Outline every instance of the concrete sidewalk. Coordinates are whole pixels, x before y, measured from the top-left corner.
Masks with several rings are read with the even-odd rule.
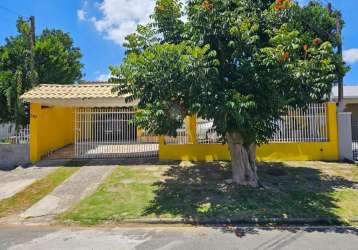
[[[51,220],[54,216],[67,210],[80,201],[81,199],[95,191],[100,184],[117,166],[83,166],[80,170],[75,173],[54,190],[54,191],[35,204],[19,216],[22,219],[33,218],[37,218],[41,217],[45,220]]]
[[[2,200],[10,197],[23,190],[29,186],[36,181],[48,175],[48,174],[56,169],[56,167],[49,167],[43,168],[34,166],[27,168],[22,168],[20,167],[10,171],[0,171],[0,200]]]

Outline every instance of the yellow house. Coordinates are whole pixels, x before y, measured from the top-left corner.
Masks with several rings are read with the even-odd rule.
[[[117,123],[123,130],[123,118],[127,119],[126,124],[127,127],[130,116],[130,112],[137,102],[127,104],[125,101],[125,96],[118,96],[112,92],[113,85],[91,83],[93,84],[65,85],[40,85],[21,96],[22,101],[30,103],[30,158],[33,163],[45,157],[47,157],[57,150],[62,149],[66,149],[59,153],[59,157],[79,157],[82,155],[76,155],[76,149],[83,150],[90,150],[98,144],[105,144],[109,142],[110,132],[110,127],[104,123],[113,119],[115,108],[117,112],[116,117],[122,124]],[[118,136],[113,136],[113,140],[119,140]],[[129,133],[121,135],[124,137]],[[119,116],[120,110],[122,114]]]
[[[132,120],[134,115],[137,102],[126,103],[125,96],[119,96],[112,92],[113,85],[93,83],[90,84],[64,85],[40,85],[24,94],[21,99],[26,102],[30,103],[30,160],[36,162],[43,158],[103,158],[114,157],[118,158],[127,157],[158,157],[164,160],[229,160],[230,156],[227,145],[221,143],[215,133],[211,121],[205,121],[196,117],[188,117],[183,128],[178,131],[178,138],[159,137],[148,134],[136,126]],[[270,143],[259,147],[257,151],[258,159],[263,160],[339,160],[338,146],[336,103],[314,104],[308,111],[298,110],[292,110],[292,113],[277,123],[281,129]]]

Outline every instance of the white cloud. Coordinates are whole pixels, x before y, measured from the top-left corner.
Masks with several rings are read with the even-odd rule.
[[[97,30],[105,35],[109,39],[122,46],[125,37],[129,34],[134,32],[138,24],[144,24],[148,22],[152,13],[153,13],[155,5],[155,0],[104,0],[96,6],[101,13],[101,17],[98,18],[92,17],[91,20]]]
[[[305,0],[297,0],[297,2],[300,6],[304,6],[305,5],[307,1]]]
[[[107,74],[100,74],[97,78],[96,80],[101,82],[105,82],[108,81],[111,76],[111,74],[109,73]]]
[[[81,9],[77,10],[77,16],[79,20],[84,21],[86,20],[87,13],[84,9]]]
[[[352,48],[354,49],[350,49],[343,51],[343,58],[345,62],[349,64],[353,64],[357,62],[358,62],[358,48]]]

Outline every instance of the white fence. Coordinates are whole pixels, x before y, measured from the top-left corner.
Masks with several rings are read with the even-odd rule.
[[[15,144],[28,144],[29,142],[29,136],[30,132],[29,129],[29,125],[23,126],[25,127],[21,127],[17,130],[17,132],[14,124],[4,124],[0,125],[0,143]]]
[[[279,143],[302,142],[315,142],[328,141],[327,109],[327,105],[323,103],[321,104],[310,104],[306,109],[289,107],[287,115],[281,117],[281,119],[276,122],[278,129],[271,140],[268,141],[271,143]],[[220,138],[217,134],[213,125],[213,121],[209,121],[198,118],[196,130],[197,143],[202,144],[215,144],[220,143]],[[188,144],[188,135],[184,124],[182,128],[178,129],[178,137],[166,137],[166,144]]]
[[[189,142],[189,136],[187,132],[186,125],[184,122],[184,126],[183,124],[182,128],[177,129],[177,135],[176,137],[166,136],[165,139],[166,144],[188,144]]]
[[[277,121],[278,130],[274,135],[270,142],[280,143],[281,142],[285,143],[288,142],[315,142],[328,141],[327,111],[327,104],[310,104],[307,109],[298,108],[294,108],[290,107],[286,116],[282,116],[280,120]]]
[[[15,124],[11,123],[2,123],[4,124],[0,124],[0,140],[16,134],[16,133],[15,126],[16,128]]]
[[[196,134],[197,142],[200,144],[214,144],[219,143],[219,140],[220,138],[216,132],[215,129],[213,125],[213,121],[204,120],[204,119],[199,118],[197,119]]]

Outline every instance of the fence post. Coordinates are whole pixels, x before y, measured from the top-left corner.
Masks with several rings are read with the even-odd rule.
[[[197,121],[196,115],[191,115],[193,116],[188,116],[186,119],[186,125],[189,142],[189,143],[193,144],[197,144],[196,131],[197,123],[196,119]]]
[[[338,114],[339,144],[339,148],[340,160],[353,160],[352,141],[352,130],[351,117],[351,113],[349,112],[339,112]]]

